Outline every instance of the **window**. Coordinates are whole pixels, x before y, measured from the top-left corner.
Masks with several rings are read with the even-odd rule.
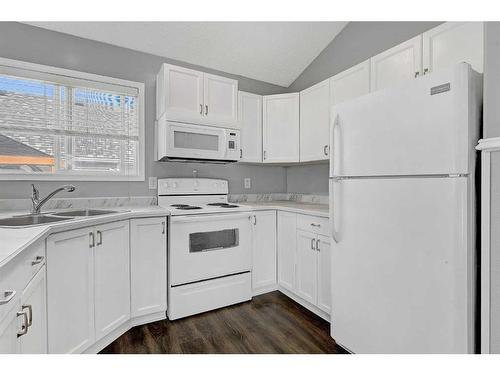
[[[61,69],[3,59],[0,59],[0,179],[54,179],[105,180],[144,180],[144,157],[143,84]]]

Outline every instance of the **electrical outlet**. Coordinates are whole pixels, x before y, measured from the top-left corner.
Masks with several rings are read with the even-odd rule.
[[[251,179],[249,178],[244,178],[244,188],[246,189],[250,189],[251,187]]]
[[[152,190],[156,190],[157,188],[157,177],[149,177],[149,181],[148,179],[149,185],[149,189]]]

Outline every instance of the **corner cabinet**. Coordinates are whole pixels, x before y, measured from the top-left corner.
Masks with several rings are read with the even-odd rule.
[[[262,162],[262,96],[250,93],[240,91],[238,95],[238,121],[240,129],[241,139],[241,147],[240,162],[257,163]]]
[[[263,97],[263,163],[287,163],[299,161],[299,93],[271,95]]]
[[[300,92],[300,162],[324,160],[329,160],[329,141],[330,109],[331,105],[330,96],[330,79],[328,79]]]
[[[279,211],[277,215],[277,229],[278,251],[278,285],[291,291],[295,291],[296,279],[296,250],[297,246],[295,232],[296,234],[297,225],[296,221],[297,215],[294,213]]]
[[[166,217],[156,217],[152,218],[130,219],[131,277],[131,309],[132,317],[135,318],[149,314],[156,313],[166,312],[167,308],[167,248]]]
[[[275,290],[277,286],[276,271],[277,267],[276,238],[276,211],[272,210],[253,213],[250,217],[252,224],[252,287],[254,296]]]
[[[158,119],[164,115],[167,120],[214,126],[224,126],[232,128],[237,127],[237,103],[238,81],[231,79],[169,64],[163,64],[157,76],[156,83],[156,95],[157,105],[156,118]]]

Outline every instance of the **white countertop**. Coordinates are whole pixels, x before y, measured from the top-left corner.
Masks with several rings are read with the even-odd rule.
[[[329,206],[325,204],[304,203],[292,201],[263,201],[261,202],[241,202],[241,204],[256,210],[271,209],[281,210],[285,211],[292,212],[309,215],[325,217],[329,217]]]
[[[162,216],[167,216],[171,213],[163,208],[156,206],[146,206],[144,207],[119,207],[113,208],[107,207],[104,209],[113,209],[120,212],[112,214],[88,217],[84,217],[36,226],[31,227],[9,228],[0,228],[0,267],[3,266],[18,254],[35,242],[44,237],[52,233],[96,225],[108,222],[132,218]],[[0,211],[0,217],[6,217],[14,215],[26,214],[28,212],[10,211]]]

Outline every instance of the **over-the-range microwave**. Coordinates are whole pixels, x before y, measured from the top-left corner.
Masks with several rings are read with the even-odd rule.
[[[198,125],[169,121],[163,117],[158,120],[157,129],[157,159],[160,161],[180,161],[195,162],[224,163],[237,162],[240,158],[240,131],[238,130],[202,125]]]

